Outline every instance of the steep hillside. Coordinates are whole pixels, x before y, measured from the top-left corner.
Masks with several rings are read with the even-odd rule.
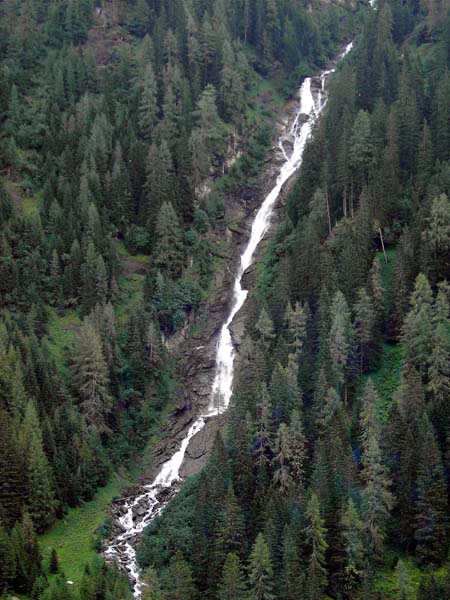
[[[257,284],[246,306],[246,336],[241,347],[230,416],[204,474],[190,481],[161,517],[148,527],[138,556],[152,586],[158,578],[164,586],[180,572],[194,599],[196,591],[203,597],[310,599],[337,598],[429,599],[449,597],[448,549],[450,341],[449,288],[450,243],[449,114],[449,19],[446,3],[406,3],[393,0],[365,10],[362,32],[348,61],[334,79],[327,109],[307,147],[298,181],[288,198],[285,218],[256,272]]]
[[[216,296],[220,296],[220,277],[233,257],[222,241],[254,207],[257,199],[248,195],[270,146],[275,115],[301,77],[325,63],[355,24],[349,6],[305,7],[302,1],[172,1],[150,0],[99,2],[88,0],[8,0],[0,4],[0,476],[0,592],[21,594],[35,598],[94,597],[93,589],[101,587],[104,598],[128,598],[128,582],[98,560],[85,574],[80,573],[82,549],[72,559],[70,548],[92,541],[107,496],[117,493],[114,473],[119,471],[121,480],[129,481],[160,436],[168,414],[180,399],[180,378],[186,366],[175,352],[186,330],[195,339]],[[58,522],[42,540],[46,558],[42,562],[35,534],[46,531]],[[78,578],[73,589],[62,575],[65,570]],[[86,518],[73,511],[86,504]],[[95,493],[106,484],[105,495]]]

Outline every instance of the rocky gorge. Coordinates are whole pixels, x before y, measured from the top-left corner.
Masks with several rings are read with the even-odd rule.
[[[113,533],[105,548],[105,555],[127,571],[134,582],[136,598],[140,596],[139,574],[135,558],[135,548],[142,530],[160,513],[188,476],[199,471],[206,463],[217,429],[223,425],[231,391],[234,357],[239,362],[238,349],[243,336],[245,319],[245,299],[255,280],[254,265],[263,252],[275,227],[281,220],[283,202],[299,168],[304,147],[313,125],[326,103],[326,83],[334,65],[315,77],[308,78],[279,116],[271,149],[266,159],[261,175],[253,186],[226,195],[225,217],[219,231],[221,243],[220,266],[215,272],[214,291],[198,315],[190,321],[184,329],[166,342],[178,365],[178,378],[181,383],[176,404],[168,419],[159,444],[152,451],[148,468],[137,484],[112,505]],[[216,389],[217,379],[219,393],[223,395],[225,385],[228,400],[221,405],[220,398],[215,410],[211,389]],[[220,369],[227,371],[221,381]],[[221,352],[226,354],[225,361],[220,356]],[[343,54],[351,49],[350,43]]]

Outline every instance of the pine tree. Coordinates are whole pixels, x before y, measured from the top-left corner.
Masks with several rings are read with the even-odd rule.
[[[190,567],[180,551],[178,551],[175,555],[169,567],[167,575],[167,582],[165,586],[164,600],[193,600],[196,596],[196,591]]]
[[[436,140],[435,142],[436,156],[442,160],[448,160],[450,153],[449,147],[450,145],[450,109],[448,105],[448,99],[450,92],[450,75],[447,68],[438,83],[435,95],[435,132]]]
[[[282,422],[287,423],[293,409],[298,408],[300,404],[301,396],[297,383],[298,375],[298,366],[292,354],[290,355],[287,367],[283,367],[278,363],[274,369],[270,385],[270,393],[273,409],[273,418],[274,424],[278,424]]]
[[[448,546],[447,534],[448,530],[448,520],[447,513],[448,507],[446,486],[441,456],[432,427],[427,417],[425,415],[423,426],[423,434],[419,463],[417,486],[417,521],[415,537],[417,543],[416,554],[423,564],[440,564],[447,554]]]
[[[89,313],[95,306],[99,298],[98,278],[101,277],[101,266],[98,260],[100,257],[97,255],[94,244],[90,239],[86,244],[84,262],[81,268],[82,284],[82,302],[85,313]]]
[[[136,7],[133,14],[130,24],[130,28],[131,32],[140,37],[144,37],[148,33],[150,26],[151,12],[147,0],[137,0]]]
[[[222,513],[218,520],[217,529],[216,554],[219,553],[225,558],[228,553],[235,553],[241,557],[244,553],[246,542],[245,522],[243,514],[236,497],[233,489],[230,485],[225,499]]]
[[[10,528],[21,519],[25,493],[23,477],[23,466],[17,439],[18,435],[17,426],[9,414],[4,410],[0,408],[0,519],[3,525]]]
[[[57,574],[59,571],[59,563],[58,556],[56,551],[53,547],[51,550],[49,569],[49,573],[53,574]]]
[[[157,113],[158,109],[157,102],[157,88],[155,75],[153,69],[152,64],[148,63],[145,70],[141,96],[139,106],[139,122],[141,134],[145,141],[149,142],[151,138],[153,130],[157,120]]]
[[[427,277],[423,274],[419,274],[415,283],[415,287],[410,300],[410,310],[405,318],[402,330],[402,341],[406,350],[407,358],[408,363],[416,367],[424,375],[431,348],[432,322],[432,292]]]
[[[34,529],[33,524],[28,514],[25,511],[21,521],[16,524],[11,533],[11,542],[15,553],[16,561],[16,577],[14,583],[14,589],[20,592],[29,593],[33,588],[34,583],[41,571],[41,556],[39,544]]]
[[[422,236],[425,244],[424,261],[431,282],[434,283],[450,276],[450,270],[448,266],[450,258],[450,202],[446,194],[442,194],[433,199],[430,216],[425,230]]]
[[[292,459],[292,455],[289,437],[289,427],[283,422],[279,427],[275,441],[273,462],[275,469],[273,477],[273,482],[280,490],[283,495],[288,495],[292,488],[294,483],[291,475],[290,462]]]
[[[95,269],[95,305],[99,304],[103,305],[106,303],[108,291],[108,284],[107,273],[105,263],[103,257],[100,255],[98,255],[96,260]]]
[[[21,444],[25,459],[26,481],[26,504],[29,515],[38,530],[42,531],[52,523],[55,517],[56,503],[51,471],[46,457],[44,453],[41,429],[34,401],[29,401],[21,429]]]
[[[269,395],[265,383],[263,383],[259,394],[259,402],[257,408],[257,424],[253,442],[255,461],[259,471],[263,470],[266,467],[269,460],[269,455],[271,447],[272,428],[271,421],[271,417],[272,409]]]
[[[167,143],[164,138],[160,144],[153,143],[150,147],[147,159],[146,170],[145,195],[144,196],[145,204],[142,211],[147,219],[147,225],[151,234],[153,233],[155,220],[163,204],[174,202],[176,198],[176,182],[175,178],[172,157]]]
[[[361,288],[358,292],[358,300],[355,306],[355,320],[354,324],[356,333],[356,338],[360,347],[360,373],[363,374],[364,366],[365,350],[370,342],[372,341],[374,324],[375,324],[375,314],[372,302],[365,288]]]
[[[218,596],[219,600],[246,600],[248,597],[242,568],[239,557],[236,553],[229,552],[225,561],[222,574],[222,580],[218,589]]]
[[[353,598],[360,586],[364,569],[364,558],[365,554],[364,539],[364,527],[353,500],[349,499],[343,511],[341,519],[343,556],[343,571],[342,575],[343,579],[345,593],[349,598]]]
[[[159,212],[155,230],[156,240],[154,252],[154,264],[162,273],[166,273],[174,277],[180,274],[183,264],[183,244],[181,228],[175,210],[170,202],[164,202]]]
[[[255,328],[258,333],[262,343],[268,351],[275,336],[273,323],[269,315],[264,307],[260,310],[260,314],[257,322]]]
[[[386,526],[390,516],[390,511],[393,504],[393,498],[390,491],[391,481],[383,460],[380,445],[380,431],[378,417],[376,412],[377,398],[373,383],[370,379],[366,386],[361,413],[361,418],[362,472],[362,477],[365,484],[364,493],[365,506],[363,521],[365,525],[368,548],[371,554],[371,558],[376,558],[380,556],[386,534]]]
[[[450,395],[450,336],[448,326],[442,323],[438,323],[434,328],[431,339],[431,352],[428,363],[428,380],[429,378],[428,388],[432,394],[436,402],[441,404],[446,402]]]
[[[390,453],[389,465],[393,473],[393,488],[396,498],[396,503],[394,513],[396,520],[395,532],[403,546],[409,549],[414,539],[414,525],[416,513],[416,486],[418,457],[420,453],[420,441],[422,425],[422,416],[425,406],[424,387],[418,373],[413,369],[405,369],[401,377],[400,384],[394,396],[394,402],[388,424],[387,439],[386,446]]]
[[[299,353],[304,349],[307,333],[308,307],[303,306],[297,302],[294,307],[288,302],[286,313],[286,322],[289,336],[293,339],[292,351]]]
[[[142,600],[162,600],[163,598],[161,587],[157,573],[155,568],[150,566],[145,570],[142,576],[143,587],[142,588]]]
[[[218,114],[216,103],[216,89],[211,85],[207,85],[200,97],[194,114],[197,124],[192,133],[190,143],[193,156],[194,176],[194,181],[198,185],[200,181],[209,175],[213,166],[216,153],[218,152],[224,139],[224,126]]]
[[[320,505],[319,500],[316,494],[312,493],[307,506],[306,513],[308,521],[308,525],[305,531],[306,540],[310,550],[308,561],[306,581],[306,596],[307,600],[322,600],[325,590],[327,586],[328,574],[326,566],[325,554],[328,547],[326,540],[326,530],[324,526],[324,521],[320,512]]]
[[[295,485],[301,489],[304,485],[306,474],[307,450],[306,445],[306,441],[299,412],[295,409],[292,413],[289,428],[289,445],[291,457],[290,464],[290,471]]]
[[[380,324],[383,319],[384,313],[384,302],[385,292],[381,274],[380,261],[378,256],[375,255],[369,275],[368,289],[370,290],[370,294],[374,307],[376,317],[376,321]]]
[[[223,110],[223,114],[226,120],[231,120],[236,123],[240,122],[242,118],[241,116],[243,103],[244,85],[241,72],[236,67],[236,57],[232,45],[227,39],[223,44],[222,53],[222,59],[223,63],[221,75],[220,97]]]
[[[329,347],[332,369],[336,384],[341,390],[346,380],[348,365],[352,349],[354,337],[354,333],[350,318],[350,312],[344,296],[339,290],[335,295],[331,309],[331,325],[329,335]]]
[[[91,324],[86,319],[76,339],[73,353],[72,372],[72,381],[73,387],[80,401],[82,410],[89,424],[94,425],[101,434],[108,431],[107,419],[112,407],[112,401],[108,389],[109,381],[107,367],[103,353],[101,339]]]
[[[302,571],[302,567],[298,545],[295,533],[287,524],[284,529],[283,538],[283,600],[297,600],[299,597],[299,591],[304,588],[304,574]]]
[[[408,600],[414,596],[414,590],[407,567],[404,561],[400,559],[397,564],[395,571],[396,573],[399,592],[399,598],[406,600]]]
[[[250,558],[249,573],[249,600],[274,600],[273,587],[273,570],[270,558],[269,548],[262,533],[259,533],[255,541]]]
[[[370,119],[369,115],[366,111],[360,110],[357,115],[354,123],[350,140],[349,152],[351,168],[353,172],[353,177],[358,186],[358,191],[360,191],[368,176],[368,168],[372,158],[373,150],[370,126]]]
[[[434,162],[434,149],[432,141],[432,134],[427,122],[424,121],[418,145],[417,158],[416,164],[417,178],[420,192],[424,193],[428,182],[432,174]]]
[[[13,546],[6,530],[0,525],[0,594],[5,595],[15,578],[16,574],[16,559]]]

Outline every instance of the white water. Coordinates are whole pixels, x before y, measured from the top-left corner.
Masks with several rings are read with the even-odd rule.
[[[145,491],[138,497],[126,501],[124,515],[118,519],[124,530],[105,551],[105,556],[112,559],[117,559],[127,570],[134,582],[134,596],[140,598],[142,585],[139,580],[139,571],[136,561],[135,541],[152,520],[164,509],[166,503],[158,501],[157,496],[163,489],[168,488],[180,480],[179,472],[183,462],[186,450],[192,437],[202,430],[208,418],[222,413],[228,408],[232,393],[235,352],[231,337],[230,326],[234,318],[245,302],[248,292],[241,285],[243,275],[252,263],[255,251],[269,228],[274,206],[284,185],[299,168],[301,164],[303,152],[314,123],[326,104],[326,80],[335,69],[324,71],[320,76],[320,85],[315,99],[311,89],[312,78],[305,79],[300,89],[300,105],[295,119],[286,133],[279,141],[279,148],[285,160],[281,167],[274,187],[265,199],[257,213],[253,222],[249,241],[240,259],[240,265],[235,279],[232,306],[228,319],[222,327],[217,346],[216,361],[216,372],[213,384],[210,403],[207,409],[191,426],[176,453],[163,464],[159,473],[153,482],[145,487]],[[140,516],[136,515],[136,508],[146,505],[145,513]],[[352,42],[346,48],[341,58],[351,50]],[[285,143],[290,140],[290,148],[286,152]]]

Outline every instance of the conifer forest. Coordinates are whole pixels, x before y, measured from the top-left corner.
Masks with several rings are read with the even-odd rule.
[[[0,599],[13,600],[450,600],[450,0],[0,0]]]

